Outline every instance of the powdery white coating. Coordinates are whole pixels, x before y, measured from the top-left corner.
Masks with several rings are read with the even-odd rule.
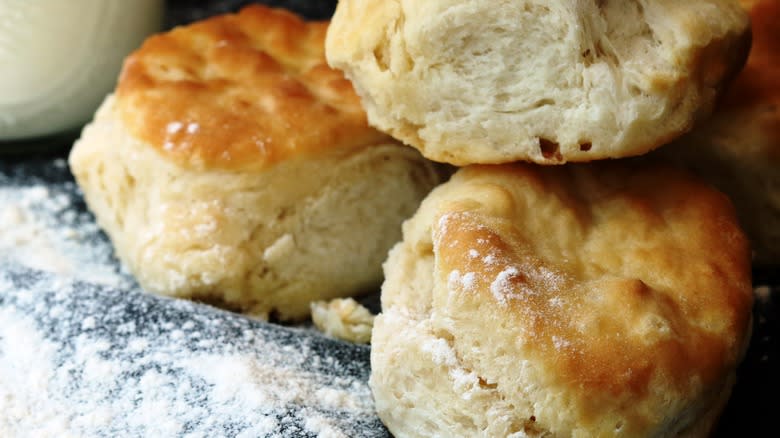
[[[509,280],[520,273],[515,267],[508,267],[499,273],[499,274],[491,284],[490,289],[491,293],[502,306],[507,306],[508,300],[521,297],[515,293]]]
[[[473,290],[473,289],[475,285],[476,273],[472,272],[468,272],[470,273],[466,273],[461,279],[461,282],[463,286],[464,290]]]
[[[565,339],[556,336],[552,336],[552,341],[556,349],[560,350],[571,347],[572,343],[569,341]]]
[[[169,134],[175,134],[179,132],[183,127],[184,126],[181,122],[175,121],[174,122],[170,122],[166,127],[166,133]]]
[[[429,354],[434,363],[438,365],[452,366],[456,366],[458,361],[457,360],[454,352],[445,339],[437,338],[432,338],[430,339],[426,339],[421,345],[421,351]]]
[[[27,184],[15,184],[0,170],[0,249],[0,266],[7,259],[26,266],[86,281],[120,287],[128,287],[134,281],[118,267],[112,256],[112,250],[89,214],[78,207],[80,197],[74,182],[68,181],[51,185],[31,179]],[[51,171],[61,174],[66,173],[64,160],[54,160],[44,171]]]
[[[473,291],[476,281],[476,273],[472,272],[469,272],[462,275],[459,270],[452,270],[448,276],[448,288],[453,291],[463,290],[464,291]]]
[[[318,416],[313,416],[306,419],[304,423],[305,429],[309,432],[316,433],[318,438],[349,438],[344,433],[337,429],[327,420]]]
[[[449,369],[448,374],[452,382],[453,386],[464,400],[470,400],[478,389],[479,382],[479,378],[475,372],[462,368],[455,352],[451,344],[446,339],[431,337],[423,339],[421,346],[421,351],[429,356],[436,365],[445,367]]]
[[[0,436],[34,436],[39,437],[162,436],[321,437],[386,436],[373,413],[373,403],[366,382],[367,368],[353,365],[365,360],[367,349],[343,344],[334,350],[323,349],[332,342],[306,331],[271,327],[204,306],[152,297],[127,290],[118,296],[116,291],[36,273],[8,264],[0,275]]]

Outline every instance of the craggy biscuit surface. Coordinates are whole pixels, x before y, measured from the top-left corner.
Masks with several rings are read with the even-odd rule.
[[[460,165],[511,162],[521,160],[550,164],[632,156],[647,152],[690,130],[694,122],[708,116],[724,85],[744,63],[749,41],[749,18],[735,0],[558,0],[554,1],[532,0],[341,0],[338,6],[325,44],[329,65],[344,70],[361,96],[371,124],[420,150],[429,159]]]
[[[521,431],[531,436],[705,436],[730,393],[735,369],[748,342],[752,297],[748,246],[726,197],[674,168],[639,165],[633,161],[548,168],[522,164],[464,168],[427,198],[415,216],[404,224],[404,241],[395,247],[386,263],[382,313],[376,320],[372,342],[372,385],[380,416],[396,436],[504,436]]]
[[[358,98],[343,74],[328,67],[324,55],[324,42],[328,22],[306,22],[289,12],[258,6],[244,8],[240,13],[219,16],[149,38],[142,47],[127,59],[116,92],[118,109],[128,131],[135,137],[153,146],[165,157],[183,165],[205,168],[239,169],[260,168],[293,157],[362,147],[386,140],[385,136],[368,126]]]

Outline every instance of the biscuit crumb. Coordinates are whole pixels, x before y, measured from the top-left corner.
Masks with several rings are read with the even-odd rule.
[[[310,303],[313,323],[321,331],[329,336],[346,341],[361,344],[366,344],[370,342],[372,328],[375,316],[366,308],[351,298],[345,299],[336,299],[329,301],[318,301]]]

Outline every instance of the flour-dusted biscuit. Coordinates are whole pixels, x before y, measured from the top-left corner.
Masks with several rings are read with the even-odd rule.
[[[742,66],[749,42],[749,18],[735,0],[558,0],[554,1],[532,0],[491,1],[487,0],[341,0],[325,43],[329,65],[344,70],[359,92],[372,124],[420,150],[428,158],[458,165],[526,160],[548,164],[640,155],[688,131],[696,120],[707,115],[725,82]]]
[[[729,195],[736,207],[739,218],[752,242],[756,263],[764,265],[780,265],[780,0],[746,0],[741,3],[751,10],[753,37],[752,49],[745,68],[735,80],[718,106],[712,118],[678,141],[661,149],[660,153],[694,170],[704,178]]]
[[[372,338],[372,375],[370,381],[380,417],[396,437],[545,437],[549,436],[706,437],[731,392],[736,367],[748,345],[752,298],[748,245],[726,197],[678,170],[631,161],[550,167],[525,164],[465,167],[431,193],[414,216],[404,224],[404,240],[393,249],[384,266],[386,278],[382,291],[383,312],[376,318]]]
[[[417,153],[369,127],[357,96],[342,74],[327,67],[324,54],[325,22],[308,23],[287,12],[253,5],[237,14],[217,17],[150,38],[127,59],[115,94],[107,99],[72,151],[69,163],[90,207],[115,245],[117,255],[129,267],[143,287],[152,292],[213,302],[263,317],[273,313],[286,320],[308,316],[310,301],[360,293],[381,283],[381,263],[388,249],[400,238],[400,225],[437,181],[435,170]]]

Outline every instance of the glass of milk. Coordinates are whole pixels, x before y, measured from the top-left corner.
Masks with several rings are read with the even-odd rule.
[[[0,0],[0,147],[20,141],[53,136],[78,129],[90,119],[105,95],[114,88],[124,58],[141,44],[145,37],[163,28],[164,0]]]

